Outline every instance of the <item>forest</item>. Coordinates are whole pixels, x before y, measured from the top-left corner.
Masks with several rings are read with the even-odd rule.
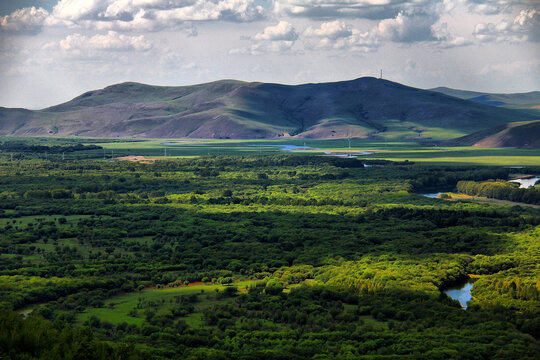
[[[500,166],[453,165],[301,155],[204,156],[176,158],[146,163],[53,157],[10,156],[11,149],[0,154],[0,358],[19,359],[445,359],[538,359],[540,352],[540,209],[533,206],[479,202],[472,199],[427,198],[421,193],[450,191],[538,205],[539,186],[524,190],[507,181],[515,170]],[[442,291],[468,281],[474,283],[467,311]],[[540,167],[519,168],[520,173],[539,174]],[[75,146],[74,151],[97,150]]]

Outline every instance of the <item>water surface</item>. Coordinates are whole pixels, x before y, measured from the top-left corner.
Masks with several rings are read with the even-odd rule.
[[[540,178],[539,176],[535,176],[537,177],[520,178],[514,179],[509,181],[512,182],[518,183],[520,184],[520,188],[529,188],[535,185],[535,184]]]
[[[442,192],[438,192],[436,193],[424,193],[420,195],[422,195],[429,198],[440,198],[438,197],[444,193]]]
[[[455,300],[458,300],[460,304],[463,309],[467,309],[467,303],[472,299],[471,290],[473,287],[473,282],[468,282],[464,284],[456,287],[450,288],[444,291],[443,291],[446,295]]]

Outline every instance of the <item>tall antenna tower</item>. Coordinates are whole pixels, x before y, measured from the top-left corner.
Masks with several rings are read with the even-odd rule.
[[[383,71],[381,68],[380,73],[380,79],[384,78],[383,77]]]

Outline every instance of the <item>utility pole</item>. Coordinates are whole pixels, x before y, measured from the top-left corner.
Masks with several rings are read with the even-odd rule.
[[[167,155],[166,148],[167,147],[164,147],[164,155],[165,159]]]
[[[106,151],[104,147],[103,152],[103,159],[106,160]]]
[[[63,151],[62,155],[62,159],[64,162],[65,158],[65,154]]]
[[[10,157],[11,155],[11,161],[13,161],[13,154],[11,152]]]

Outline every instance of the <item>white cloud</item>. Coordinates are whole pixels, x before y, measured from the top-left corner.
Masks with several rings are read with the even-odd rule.
[[[138,52],[150,50],[152,48],[152,44],[145,39],[143,35],[137,36],[127,36],[110,30],[107,34],[100,35],[96,35],[89,37],[79,34],[75,34],[69,35],[58,43],[62,50],[67,52],[72,51],[138,51]],[[51,47],[46,45],[46,49]]]
[[[274,26],[267,26],[261,33],[257,33],[253,38],[245,38],[245,40],[251,40],[251,44],[249,46],[231,49],[228,54],[259,55],[270,53],[283,53],[290,52],[299,36],[293,25],[285,21],[281,21]]]
[[[485,15],[494,15],[506,13],[510,13],[516,9],[531,8],[540,8],[540,2],[537,0],[460,0],[467,3],[469,10],[473,12]]]
[[[410,11],[414,9],[420,9],[440,0],[341,0],[274,0],[274,10],[277,14],[302,17],[306,17],[314,19],[359,18],[374,19],[379,20],[394,17],[401,11]]]
[[[406,43],[424,41],[434,41],[436,38],[433,33],[432,27],[438,19],[437,16],[430,14],[422,14],[409,16],[401,12],[395,18],[382,20],[379,23],[376,30],[380,37],[396,42],[404,42]]]
[[[30,34],[39,32],[44,24],[49,14],[47,11],[42,8],[30,7],[17,10],[8,15],[0,17],[0,32],[6,32]]]
[[[540,42],[540,11],[535,9],[526,9],[521,11],[512,21],[503,20],[497,23],[480,23],[475,26],[473,33],[477,40],[485,42],[509,42],[507,41],[518,42],[527,41],[536,42]]]
[[[347,26],[343,21],[335,20],[337,21],[322,23],[320,28],[316,28],[308,27],[304,33],[305,36],[312,36],[326,38],[334,40],[340,38],[352,36],[353,32],[350,26]]]
[[[284,41],[294,41],[299,37],[294,27],[289,23],[285,21],[280,21],[277,25],[273,26],[266,27],[262,33],[256,34],[254,38],[257,40]]]
[[[252,44],[246,47],[234,48],[229,51],[229,54],[234,55],[261,55],[269,53],[283,53],[290,52],[295,43],[294,41],[260,41]]]
[[[117,0],[62,0],[54,7],[53,14],[56,20],[71,26],[78,26],[103,29],[130,30],[134,29],[145,30],[155,30],[166,28],[175,27],[182,23],[189,22],[220,20],[238,22],[248,22],[262,18],[265,11],[263,7],[257,4],[255,0]]]
[[[355,29],[341,21],[337,20],[330,22],[322,23],[319,28],[308,27],[303,34],[306,38],[306,47],[312,49],[326,49],[357,50],[365,52],[370,52],[375,50],[378,45],[377,39],[370,32],[361,32]]]

